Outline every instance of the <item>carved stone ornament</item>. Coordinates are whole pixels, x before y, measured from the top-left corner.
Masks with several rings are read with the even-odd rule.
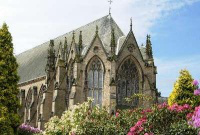
[[[132,53],[135,48],[134,44],[129,44],[127,47],[128,51]]]
[[[93,50],[94,53],[98,53],[99,49],[96,45]]]

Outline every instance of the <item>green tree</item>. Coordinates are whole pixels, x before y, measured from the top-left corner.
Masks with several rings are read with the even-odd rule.
[[[199,105],[200,101],[200,100],[199,96],[195,96],[194,93],[195,88],[192,83],[193,81],[193,79],[188,70],[181,70],[180,73],[180,75],[177,81],[175,82],[173,90],[168,99],[168,104],[171,105],[175,103],[180,104],[178,105],[188,104],[194,107],[195,106]]]
[[[12,37],[9,31],[8,32],[8,27],[6,23],[4,23],[2,27],[1,29],[0,27],[0,102],[3,109],[2,111],[3,111],[1,116],[4,117],[6,116],[2,114],[8,113],[7,114],[6,119],[8,119],[6,124],[7,128],[5,128],[3,135],[10,135],[15,134],[19,125],[20,119],[19,121],[19,116],[17,113],[19,106],[18,92],[19,92],[17,85],[19,80],[19,76],[17,75],[17,71],[18,65],[16,61],[16,59],[13,53],[13,48]],[[10,129],[6,131],[6,129]],[[12,129],[12,131],[9,130]]]

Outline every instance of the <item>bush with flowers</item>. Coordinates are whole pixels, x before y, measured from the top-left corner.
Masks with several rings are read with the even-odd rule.
[[[35,128],[29,125],[23,123],[23,124],[20,125],[18,131],[18,135],[37,135],[35,134],[40,135],[42,134],[42,130],[41,130],[37,128]]]
[[[49,135],[67,135],[65,134],[76,135],[111,135],[115,134],[118,135],[161,135],[159,134],[166,135],[192,135],[199,134],[200,128],[200,106],[198,106],[194,109],[193,105],[185,104],[179,104],[175,103],[170,106],[165,103],[159,105],[155,105],[150,108],[145,109],[139,108],[135,109],[119,110],[113,115],[108,113],[106,108],[100,108],[97,106],[92,108],[90,107],[92,100],[88,98],[88,102],[75,106],[72,110],[68,110],[64,112],[60,119],[56,116],[51,118],[48,123],[45,124],[45,130],[42,134]],[[200,95],[200,90],[198,85],[198,81],[194,81],[193,84],[196,89],[194,92],[195,97]]]
[[[199,106],[195,107],[195,108],[194,112],[193,112],[187,115],[189,115],[189,125],[190,125],[195,128],[198,132],[199,135],[200,135],[200,106]],[[194,80],[193,82],[194,88],[195,86],[194,95],[199,96],[200,96],[200,92],[199,83],[197,80]]]
[[[64,112],[60,119],[56,116],[51,118],[48,123],[45,124],[45,129],[44,134],[49,135],[59,135],[68,134],[75,135],[73,134],[84,135],[92,135],[96,134],[101,135],[106,134],[110,135],[117,134],[126,134],[129,130],[130,126],[135,122],[137,121],[137,119],[141,117],[141,113],[138,113],[142,110],[141,109],[131,110],[125,110],[119,111],[115,114],[117,115],[112,115],[107,112],[106,108],[100,108],[97,106],[92,108],[92,110],[90,106],[92,101],[93,100],[89,99],[88,102],[82,103],[84,104],[77,105],[71,110],[66,110],[68,111]]]

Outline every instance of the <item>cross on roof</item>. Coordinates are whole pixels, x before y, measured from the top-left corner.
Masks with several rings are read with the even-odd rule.
[[[109,9],[109,15],[111,15],[111,5],[113,1],[112,0],[108,0],[109,4],[110,4]]]
[[[110,4],[111,5],[113,1],[111,0],[108,1]]]

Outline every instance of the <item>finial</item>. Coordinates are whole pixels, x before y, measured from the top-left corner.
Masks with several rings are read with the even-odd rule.
[[[111,46],[114,47],[115,47],[115,34],[114,30],[115,32],[114,28],[112,28],[111,35]]]
[[[54,47],[54,40],[50,40],[50,47]]]
[[[150,40],[151,36],[147,34],[147,40]]]
[[[131,16],[130,23],[130,29],[132,32],[132,18]]]
[[[98,35],[98,29],[99,29],[97,24],[96,27],[96,35]]]
[[[64,45],[64,50],[66,50],[67,46],[67,38],[65,36]]]
[[[75,40],[75,31],[73,31],[73,35],[72,40]]]
[[[80,31],[79,40],[79,48],[82,48],[82,31]]]

